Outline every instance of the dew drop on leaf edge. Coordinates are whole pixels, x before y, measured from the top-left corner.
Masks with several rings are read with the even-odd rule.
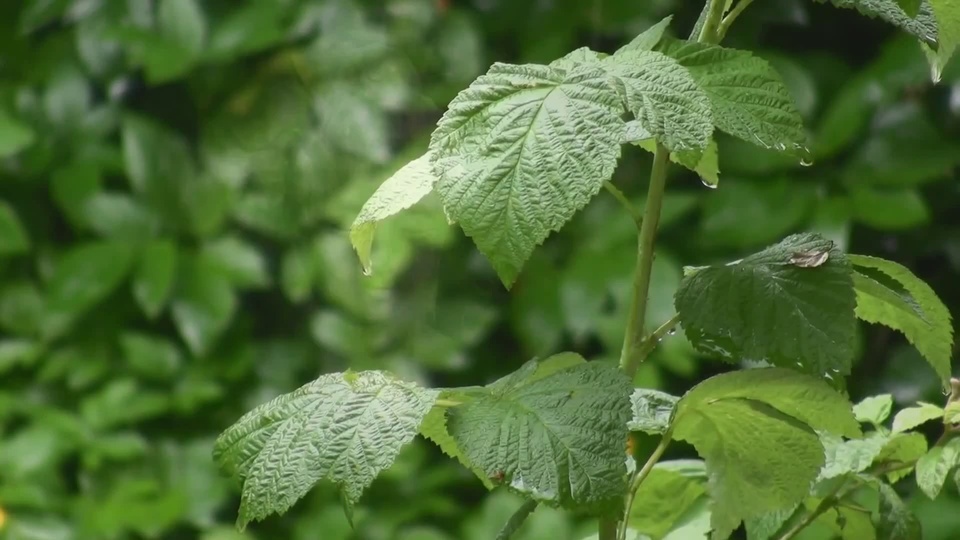
[[[712,182],[704,178],[700,178],[701,183],[706,187],[710,189],[716,189],[718,186],[718,184]]]

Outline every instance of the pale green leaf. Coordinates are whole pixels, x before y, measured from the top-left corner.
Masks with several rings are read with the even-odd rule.
[[[242,482],[242,497],[238,521],[241,527],[254,520],[260,520],[272,513],[283,513],[321,480],[328,480],[340,486],[346,502],[352,506],[380,472],[391,465],[402,447],[414,437],[423,419],[436,399],[437,391],[422,388],[379,371],[327,374],[293,392],[278,397],[246,414],[218,438],[214,450],[214,456],[219,465]]]
[[[475,399],[447,411],[447,426],[462,454],[488,477],[499,478],[513,489],[535,499],[571,508],[594,509],[622,496],[626,488],[626,459],[627,423],[630,417],[630,383],[623,373],[610,364],[585,362],[575,354],[569,353],[538,361],[528,362],[517,371],[489,385]]]
[[[633,528],[654,538],[662,538],[678,523],[683,515],[705,495],[706,491],[705,481],[684,476],[677,472],[661,467],[655,467],[640,486],[629,512],[628,525]]]
[[[933,82],[939,82],[942,71],[953,55],[960,41],[960,0],[929,0],[921,6],[920,15],[924,14],[922,8],[928,3],[932,10],[937,27],[938,41],[935,52],[930,55],[930,47],[925,44],[924,49],[927,54],[931,64]]]
[[[914,432],[892,434],[889,440],[875,460],[874,465],[883,464],[904,466],[890,471],[886,476],[891,483],[895,483],[912,472],[912,465],[928,451],[927,441],[923,434]]]
[[[627,426],[632,431],[642,431],[654,435],[664,433],[668,427],[675,407],[680,398],[654,389],[639,388],[634,390],[631,397],[632,409],[632,417]]]
[[[675,304],[687,337],[698,349],[719,355],[728,361],[763,360],[779,366],[804,369],[818,375],[847,374],[850,370],[856,331],[855,298],[848,259],[832,243],[815,234],[798,234],[736,263],[706,267],[692,272],[685,276],[676,295]],[[828,257],[816,266],[803,266],[802,255],[812,253]]]
[[[616,55],[626,51],[648,51],[653,49],[661,40],[667,28],[671,22],[673,16],[671,15],[666,17],[640,34],[628,43],[616,51]]]
[[[893,396],[890,394],[881,394],[883,395],[871,396],[866,398],[854,405],[853,410],[855,416],[858,422],[879,425],[883,423],[890,415],[893,403]]]
[[[685,394],[677,406],[676,417],[720,400],[741,399],[760,401],[816,429],[850,437],[860,437],[860,427],[853,414],[851,405],[848,400],[822,380],[789,369],[777,368],[757,368],[726,373],[712,377],[698,384]]]
[[[429,155],[426,154],[406,164],[386,180],[364,204],[350,229],[350,240],[360,259],[365,274],[372,273],[371,250],[375,231],[379,222],[412,206],[418,202],[432,190],[436,180],[431,167]]]
[[[917,484],[924,493],[931,499],[937,498],[951,470],[960,466],[960,438],[954,437],[944,444],[935,446],[926,454],[917,461],[916,468],[916,476]]]
[[[882,324],[902,332],[924,357],[944,382],[950,378],[953,338],[953,330],[949,311],[930,286],[918,278],[907,268],[897,263],[874,257],[850,254],[849,258],[853,266],[857,296],[856,316],[868,322]]]
[[[905,408],[901,410],[895,415],[892,428],[894,433],[898,433],[907,431],[929,421],[942,418],[944,414],[944,410],[942,407],[932,404],[919,401],[918,406]]]
[[[876,525],[878,538],[886,540],[921,540],[922,536],[920,523],[892,486],[883,482],[878,482],[880,498],[879,519]]]
[[[960,424],[960,401],[953,401],[947,405],[944,409],[944,424]]]
[[[30,240],[20,220],[11,205],[5,201],[0,200],[0,256],[18,254],[28,250],[30,246]]]
[[[309,297],[312,290],[317,269],[312,251],[308,247],[296,246],[288,249],[281,260],[280,280],[281,288],[286,296],[291,302],[300,303],[304,301]]]
[[[436,404],[424,417],[418,432],[425,438],[437,445],[444,454],[459,461],[463,466],[475,474],[487,489],[493,489],[503,480],[498,477],[492,478],[488,476],[480,469],[474,466],[460,450],[455,439],[451,436],[447,427],[447,408]],[[452,390],[442,390],[438,396],[437,400],[470,400],[469,396]]]
[[[826,462],[820,473],[819,480],[825,480],[862,472],[869,468],[890,441],[890,437],[881,433],[874,432],[862,439],[853,439],[845,441],[838,437],[827,434],[821,434],[821,441],[824,447]]]
[[[683,151],[670,153],[670,158],[672,162],[679,164],[697,173],[705,184],[714,187],[719,184],[718,148],[715,140],[711,138],[706,148],[701,152],[691,152]],[[656,141],[641,128],[631,126],[639,126],[639,121],[628,122],[627,131],[625,135],[626,142],[630,142],[652,153],[656,151]]]
[[[490,260],[504,284],[510,287],[533,250],[553,231],[557,231],[596,194],[612,174],[620,153],[620,141],[623,125],[618,97],[608,83],[607,73],[598,68],[570,71],[538,65],[513,65],[496,63],[452,101],[431,138],[430,155],[439,179],[435,187],[450,218],[458,223]]]
[[[711,529],[711,514],[709,501],[709,497],[701,497],[683,513],[667,535],[662,538],[662,540],[703,540],[708,537]]]
[[[669,149],[673,151],[702,151],[707,147],[714,128],[710,100],[688,71],[675,60],[659,52],[636,50],[625,50],[603,60],[603,65],[612,78],[611,83],[621,97],[626,107],[641,125]]]
[[[567,69],[573,69],[585,65],[591,65],[599,68],[601,60],[609,55],[594,51],[587,47],[581,47],[574,50],[560,58],[551,62],[548,67],[553,67]]]
[[[802,119],[782,78],[770,64],[748,52],[695,42],[669,39],[663,41],[658,49],[676,60],[689,71],[699,86],[709,98],[716,127],[747,142],[789,153],[808,160],[807,137],[802,124]]]
[[[132,288],[134,297],[140,307],[147,316],[152,319],[158,316],[166,305],[175,282],[176,276],[178,254],[176,245],[173,241],[165,239],[149,241],[142,249],[133,278]]]
[[[747,534],[747,540],[771,540],[781,528],[791,517],[800,505],[799,503],[779,510],[765,513],[747,520],[744,523]]]

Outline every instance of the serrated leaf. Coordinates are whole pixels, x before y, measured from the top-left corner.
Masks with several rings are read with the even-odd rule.
[[[536,246],[561,227],[597,193],[612,173],[620,154],[620,139],[623,126],[618,98],[607,82],[607,74],[601,69],[566,70],[536,65],[495,64],[452,101],[431,138],[430,149],[435,172],[439,177],[436,187],[449,218],[457,222],[490,260],[504,284],[509,287]]]
[[[241,527],[254,520],[260,520],[272,513],[283,513],[322,479],[339,484],[346,504],[353,505],[379,473],[391,465],[402,447],[414,437],[423,419],[436,399],[437,391],[422,388],[379,371],[327,374],[293,392],[279,397],[252,410],[221,434],[215,445],[214,456],[219,465],[242,482],[242,496],[238,522]]]
[[[584,65],[588,65],[599,68],[601,60],[609,56],[607,53],[599,53],[587,47],[581,47],[574,50],[560,58],[551,62],[548,67],[553,67],[567,69],[573,69]]]
[[[669,15],[637,36],[626,45],[617,50],[615,54],[630,51],[648,51],[653,49],[661,40],[667,28],[671,22],[673,16]]]
[[[29,238],[24,228],[12,206],[5,201],[0,200],[0,256],[18,254],[28,250],[30,246]]]
[[[879,519],[877,523],[877,536],[885,540],[921,540],[922,536],[920,523],[896,492],[893,487],[883,482],[877,482],[880,496],[880,504]]]
[[[790,518],[800,505],[799,503],[792,506],[760,515],[745,521],[745,527],[747,534],[747,540],[770,540]]]
[[[919,401],[918,406],[905,408],[901,410],[895,415],[892,428],[894,433],[904,432],[931,420],[943,418],[944,410],[942,407],[932,404]]]
[[[711,518],[712,538],[725,539],[746,519],[794,505],[804,498],[824,463],[823,450],[813,430],[793,418],[762,402],[749,399],[734,398],[698,402],[696,406],[686,408],[681,400],[674,426],[673,437],[691,443],[705,460],[710,476],[708,491],[713,501]]]
[[[688,70],[699,86],[709,98],[716,127],[747,142],[789,153],[806,160],[810,159],[807,138],[800,115],[789,92],[780,75],[768,62],[748,52],[701,43],[666,38],[658,48]]]
[[[447,408],[436,405],[424,416],[418,432],[425,438],[437,445],[444,454],[459,461],[464,467],[473,472],[488,490],[493,489],[503,480],[498,477],[492,478],[486,475],[483,471],[472,464],[460,450],[455,439],[451,436],[447,427]],[[463,399],[467,397],[450,390],[442,390],[437,399]]]
[[[931,499],[937,498],[951,470],[960,466],[960,438],[954,437],[944,444],[935,446],[926,454],[917,461],[916,468],[916,476],[917,484],[924,493]]]
[[[858,422],[879,425],[883,423],[890,415],[893,403],[893,396],[890,394],[881,394],[883,395],[871,396],[866,398],[854,405],[853,410],[855,416]]]
[[[672,415],[679,398],[661,391],[651,389],[639,388],[634,390],[631,396],[632,410],[632,417],[628,424],[628,428],[632,431],[641,431],[655,435],[664,433],[669,426]]]
[[[688,71],[675,60],[659,52],[636,50],[627,50],[603,59],[603,66],[612,77],[611,84],[617,91],[626,107],[647,131],[651,133],[671,151],[701,151],[706,148],[714,129],[710,100]]]
[[[621,497],[626,489],[626,457],[627,423],[630,417],[630,394],[632,389],[628,379],[612,365],[586,362],[572,352],[539,361],[529,361],[517,371],[487,386],[484,392],[471,401],[447,411],[447,424],[449,431],[463,455],[490,478],[500,478],[513,489],[534,499],[573,508],[598,510],[601,504]]]
[[[944,382],[950,378],[953,337],[953,330],[949,311],[930,286],[918,278],[907,268],[897,263],[874,257],[859,255],[849,255],[854,271],[857,300],[856,315],[867,322],[878,323],[902,332],[924,357]]]
[[[134,274],[132,286],[134,297],[142,310],[151,319],[156,318],[166,305],[175,282],[176,276],[178,254],[176,244],[170,240],[163,239],[150,241],[143,249],[140,254],[140,259]]]
[[[897,0],[829,0],[834,5],[841,8],[854,9],[871,18],[879,18],[898,27],[926,43],[936,43],[938,38],[938,28],[929,1],[922,1],[917,17],[911,17],[898,5]],[[816,0],[822,4],[828,0]]]
[[[372,273],[371,251],[374,234],[379,222],[412,206],[418,202],[432,190],[437,178],[433,173],[429,154],[425,154],[404,166],[386,180],[364,204],[350,229],[350,240],[359,257],[365,274]]]
[[[719,180],[718,149],[715,140],[711,138],[706,148],[701,152],[670,152],[671,161],[681,165],[697,173],[704,183],[712,187],[718,186]],[[634,138],[642,135],[646,132],[631,126],[640,124],[636,121],[629,122],[625,139],[639,147],[652,153],[656,151],[656,139],[644,137],[639,139]]]
[[[854,312],[855,298],[848,260],[832,243],[815,234],[799,234],[788,237],[779,243],[736,263],[706,267],[684,276],[674,300],[686,335],[692,344],[702,351],[718,354],[727,361],[764,360],[779,366],[803,369],[818,375],[849,373],[854,351],[856,320]],[[812,251],[828,252],[828,260],[814,268],[803,268],[791,262],[797,254]]]

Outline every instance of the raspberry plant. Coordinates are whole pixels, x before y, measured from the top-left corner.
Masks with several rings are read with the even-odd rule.
[[[648,335],[644,330],[656,232],[670,161],[695,171],[710,188],[718,185],[716,130],[812,164],[802,120],[776,70],[752,53],[718,45],[751,0],[709,0],[687,41],[668,36],[669,16],[611,55],[580,48],[547,65],[496,63],[454,99],[432,135],[428,153],[410,162],[384,183],[363,208],[349,233],[365,274],[373,271],[373,235],[380,222],[436,193],[451,224],[458,224],[488,259],[506,287],[512,286],[534,249],[606,188],[636,220],[639,246],[632,297],[619,366],[589,361],[570,351],[532,360],[488,386],[429,389],[380,371],[332,373],[252,410],[220,436],[214,458],[242,483],[239,526],[288,509],[322,479],[339,485],[348,518],[362,493],[419,432],[469,469],[489,488],[506,487],[528,498],[499,536],[507,539],[539,503],[598,516],[598,538],[725,539],[743,525],[749,539],[790,539],[816,521],[844,538],[920,539],[920,527],[892,486],[913,472],[921,491],[934,498],[948,480],[960,483],[960,381],[950,378],[953,332],[949,312],[930,287],[897,262],[843,252],[818,234],[796,234],[739,261],[688,269],[674,297],[677,314]],[[898,411],[889,427],[892,396],[874,396],[854,405],[837,388],[852,366],[857,318],[901,331],[940,377],[949,396],[946,406],[924,403]],[[935,81],[960,38],[960,3],[955,0],[834,0],[834,4],[891,22],[921,40]],[[710,377],[680,397],[632,385],[636,370],[662,338],[679,326],[696,349],[749,368]],[[610,181],[624,145],[635,145],[654,153],[647,197],[641,213]],[[625,448],[633,430],[660,437],[660,443],[641,466]],[[703,460],[659,460],[673,439],[691,443]],[[931,448],[915,428],[934,419],[944,424],[943,435]]]

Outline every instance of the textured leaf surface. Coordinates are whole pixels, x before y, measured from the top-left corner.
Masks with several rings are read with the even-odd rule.
[[[709,98],[716,127],[748,142],[790,153],[808,159],[807,137],[802,124],[802,119],[787,88],[778,73],[770,64],[748,52],[695,42],[665,38],[658,49],[676,60],[687,69]]]
[[[568,353],[543,360],[528,362],[519,370],[487,386],[485,394],[447,412],[447,428],[465,457],[489,477],[499,477],[512,488],[535,499],[577,508],[586,507],[623,496],[627,471],[625,456],[631,387],[629,380],[615,367],[599,363],[587,363],[576,355]]]
[[[930,403],[920,402],[917,406],[905,408],[899,411],[895,416],[893,422],[893,432],[896,433],[907,431],[931,420],[942,418],[945,410],[941,407]]]
[[[826,460],[825,465],[819,476],[820,480],[836,478],[844,475],[862,472],[871,466],[890,440],[889,436],[875,432],[862,439],[853,439],[845,441],[838,437],[827,434],[820,435],[824,447]]]
[[[623,125],[618,97],[607,82],[607,74],[598,67],[569,71],[556,67],[497,63],[453,100],[432,136],[430,148],[438,182],[435,187],[449,216],[460,225],[492,263],[503,282],[509,287],[536,246],[552,232],[558,230],[585,205],[611,176],[620,154],[620,141]]]
[[[736,263],[707,267],[685,276],[676,295],[675,303],[688,339],[700,350],[717,354],[730,362],[745,359],[767,361],[775,365],[794,368],[799,365],[814,374],[849,373],[856,327],[854,291],[848,259],[832,243],[815,234],[798,234]],[[822,265],[805,269],[790,262],[798,253],[829,250],[829,257]]]
[[[865,398],[854,406],[853,411],[857,421],[864,423],[870,423],[876,425],[880,425],[890,416],[893,403],[893,396],[889,393]]]
[[[880,505],[879,510],[879,520],[877,524],[877,537],[886,540],[919,540],[923,537],[920,523],[890,484],[879,482]]]
[[[437,392],[405,382],[379,371],[325,375],[293,392],[261,405],[245,415],[217,439],[213,455],[219,464],[242,482],[242,495],[239,520],[241,526],[275,512],[283,513],[322,479],[339,484],[348,505],[355,503],[378,474],[392,464],[402,446],[414,437],[436,398]]]
[[[653,49],[661,40],[665,32],[672,20],[672,15],[666,17],[640,34],[628,43],[619,49],[615,54],[619,54],[630,51],[648,51]]]
[[[654,435],[664,433],[668,427],[675,407],[680,398],[657,390],[640,388],[634,390],[631,397],[632,409],[632,418],[628,424],[628,428],[632,431],[642,431]]]
[[[951,470],[960,466],[960,438],[954,437],[945,444],[932,447],[929,452],[919,459],[916,465],[916,477],[918,486],[930,499],[936,499],[943,487]]]
[[[714,129],[709,99],[688,71],[675,60],[659,52],[636,50],[625,50],[603,60],[604,67],[614,78],[613,83],[627,108],[647,131],[651,133],[670,150],[701,151],[706,148]]]
[[[431,191],[436,180],[428,155],[423,155],[404,166],[385,181],[362,207],[350,230],[350,240],[359,257],[365,273],[369,274],[372,270],[371,251],[375,230],[379,222],[412,206],[418,202]]]
[[[930,3],[926,1],[922,2],[919,12],[915,18],[911,17],[898,5],[897,0],[829,0],[833,5],[843,8],[854,9],[871,18],[879,18],[898,27],[923,41],[930,43],[936,42],[938,38],[937,24]],[[823,3],[827,0],[816,0]]]
[[[902,332],[920,352],[944,382],[950,378],[953,340],[953,330],[949,311],[930,286],[917,277],[907,268],[897,263],[878,258],[860,255],[849,255],[853,267],[857,300],[856,315],[867,322],[881,324]]]
[[[482,470],[473,465],[461,451],[455,439],[450,435],[447,425],[446,407],[435,405],[424,418],[419,429],[420,434],[438,446],[444,454],[459,461],[462,465],[475,474],[488,489],[492,489],[497,485],[496,481],[484,474]],[[468,399],[468,396],[447,390],[440,392],[438,399],[452,399],[456,401]]]

